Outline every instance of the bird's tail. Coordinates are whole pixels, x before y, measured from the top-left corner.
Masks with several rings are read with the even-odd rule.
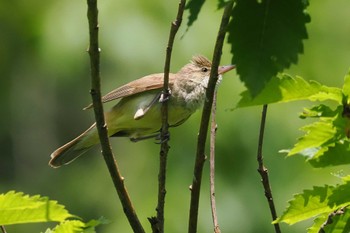
[[[51,159],[49,163],[49,165],[55,168],[56,168],[69,163],[76,159],[78,157],[83,154],[90,149],[99,142],[98,139],[97,131],[94,123],[92,126],[79,136],[71,141],[62,146],[56,150],[51,154]]]

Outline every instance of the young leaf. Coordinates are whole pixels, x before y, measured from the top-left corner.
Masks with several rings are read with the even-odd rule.
[[[330,186],[326,186],[324,187],[315,187],[311,190],[304,190],[304,192],[300,194],[295,195],[293,200],[290,201],[288,207],[281,217],[276,220],[276,222],[284,222],[289,224],[293,224],[310,218],[315,216],[333,211],[334,206],[329,206],[329,196],[333,193],[334,187]]]
[[[297,222],[305,220],[309,218],[321,215],[321,218],[324,219],[325,215],[329,215],[336,210],[347,207],[350,203],[350,197],[347,195],[350,190],[350,181],[349,176],[341,178],[344,183],[336,186],[315,187],[311,190],[304,190],[303,193],[295,195],[293,200],[289,202],[290,205],[280,218],[279,218],[274,222],[285,222],[289,224],[293,224]],[[319,227],[320,222],[317,220],[317,224]]]
[[[0,225],[5,225],[23,223],[43,222],[52,221],[56,221],[63,222],[66,218],[73,217],[65,208],[63,205],[59,205],[56,201],[50,200],[46,197],[40,197],[39,195],[33,196],[24,195],[24,193],[11,191],[5,194],[0,194]]]
[[[107,219],[102,218],[98,220],[92,220],[87,223],[85,223],[79,220],[67,220],[58,225],[53,229],[48,229],[44,232],[47,233],[95,233],[95,227],[99,225],[108,223]]]
[[[262,90],[267,82],[278,73],[289,67],[292,63],[296,63],[298,59],[298,54],[303,53],[303,47],[302,40],[307,38],[306,24],[311,20],[305,10],[308,4],[308,0],[286,0],[282,1],[256,0],[236,0],[236,4],[232,12],[232,19],[229,28],[229,33],[228,42],[232,45],[231,52],[234,56],[232,62],[237,66],[237,72],[251,94],[255,96]]]
[[[295,195],[293,200],[290,201],[288,207],[285,211],[280,218],[279,218],[274,222],[284,222],[289,224],[293,224],[307,219],[321,215],[324,217],[324,215],[328,215],[337,210],[341,208],[344,208],[350,204],[350,197],[347,195],[350,191],[350,184],[348,178],[344,178],[343,180],[345,183],[340,185],[334,186],[315,187],[311,190],[304,190],[303,193]]]
[[[300,100],[322,101],[327,100],[333,100],[337,102],[337,103],[341,103],[343,97],[341,89],[337,88],[324,86],[319,83],[315,81],[307,81],[300,77],[292,77],[286,74],[279,74],[278,77],[270,80],[262,91],[256,96],[253,99],[248,91],[246,91],[241,94],[241,98],[239,102],[236,107],[237,108],[260,105],[266,104],[286,102]]]
[[[327,219],[328,218],[328,214],[323,214],[321,215],[316,218],[315,217],[314,224],[309,228],[308,229],[307,233],[319,233],[319,231],[323,224]]]

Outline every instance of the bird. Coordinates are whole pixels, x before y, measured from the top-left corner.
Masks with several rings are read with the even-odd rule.
[[[106,123],[109,137],[127,137],[134,142],[150,138],[160,138],[160,132],[162,125],[162,116],[161,111],[162,101],[162,93],[164,78],[164,73],[159,73],[155,74],[151,74],[130,82],[108,93],[102,97],[102,102],[104,103],[120,99],[109,111],[104,113]],[[175,127],[182,124],[198,109],[203,105],[205,98],[205,94],[209,79],[212,62],[202,55],[192,56],[191,61],[180,69],[177,73],[169,73],[169,87],[170,97],[168,101],[168,121],[169,127]],[[55,168],[68,164],[93,147],[99,144],[99,138],[95,122],[84,132],[74,139],[55,150],[51,155],[49,165]],[[223,74],[235,68],[234,64],[218,67],[218,84],[221,80]],[[83,109],[92,108],[91,104]]]

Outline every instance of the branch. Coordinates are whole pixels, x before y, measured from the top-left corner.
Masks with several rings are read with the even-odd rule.
[[[178,30],[181,24],[184,10],[186,4],[186,0],[181,0],[179,4],[177,15],[175,21],[172,22],[171,25],[168,43],[166,51],[166,57],[164,69],[164,83],[162,93],[162,97],[163,101],[161,110],[162,114],[161,144],[160,153],[160,158],[158,180],[158,202],[156,210],[157,210],[157,215],[156,222],[154,218],[149,219],[154,233],[164,233],[164,209],[166,190],[166,175],[167,157],[169,149],[168,140],[169,140],[168,121],[168,104],[167,100],[170,98],[169,87],[169,80],[170,64],[173,46],[175,37]]]
[[[229,1],[225,7],[215,45],[210,76],[206,93],[206,100],[203,108],[199,132],[197,144],[196,161],[195,161],[193,181],[191,187],[191,197],[189,219],[188,233],[195,233],[197,230],[198,213],[200,192],[203,168],[206,157],[205,156],[205,148],[206,140],[208,129],[210,114],[213,101],[213,97],[218,77],[218,68],[220,61],[224,39],[227,30],[227,26],[230,18],[230,14],[233,6],[233,1]]]
[[[90,41],[88,51],[90,56],[91,74],[91,93],[96,123],[96,126],[100,140],[103,156],[112,179],[125,213],[134,232],[143,233],[144,230],[136,214],[124,184],[124,179],[120,173],[116,162],[114,158],[108,138],[107,126],[105,122],[103,107],[101,100],[100,81],[100,53],[98,37],[99,26],[98,23],[98,17],[97,0],[87,0],[88,10],[87,14],[89,26]]]
[[[272,195],[272,193],[269,181],[268,172],[267,168],[264,165],[262,152],[264,135],[265,123],[266,122],[267,108],[268,105],[264,105],[263,107],[261,119],[259,138],[258,147],[257,157],[258,165],[258,171],[261,177],[261,180],[264,188],[265,196],[267,199],[272,217],[273,221],[277,219],[277,215]],[[277,233],[281,233],[280,227],[278,223],[274,223],[275,232]]]
[[[214,228],[214,233],[221,233],[218,222],[216,209],[215,188],[215,143],[217,126],[216,121],[216,97],[217,91],[214,92],[212,110],[211,116],[212,116],[211,124],[210,145],[210,196],[211,206],[212,216]]]
[[[1,225],[0,228],[2,232],[3,233],[7,233],[6,230],[5,226]]]

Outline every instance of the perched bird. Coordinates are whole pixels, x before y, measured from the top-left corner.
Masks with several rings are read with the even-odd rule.
[[[163,87],[163,83],[164,73],[158,73],[149,75],[128,83],[110,92],[101,98],[103,103],[118,99],[120,100],[110,111],[105,113],[105,119],[108,129],[108,135],[111,137],[128,137],[133,141],[159,136],[162,122],[161,107],[161,91]],[[168,119],[169,127],[176,127],[183,123],[203,104],[210,74],[211,62],[206,57],[199,55],[192,58],[191,62],[183,67],[175,74],[169,73],[169,87],[171,95],[168,104]],[[95,124],[94,124],[79,136],[56,150],[51,155],[51,159],[49,163],[52,167],[57,167],[69,163],[84,153],[95,145],[99,143],[99,138]],[[222,74],[234,68],[233,64],[219,67],[218,72],[220,81]],[[84,109],[91,108],[92,105],[90,105]]]

